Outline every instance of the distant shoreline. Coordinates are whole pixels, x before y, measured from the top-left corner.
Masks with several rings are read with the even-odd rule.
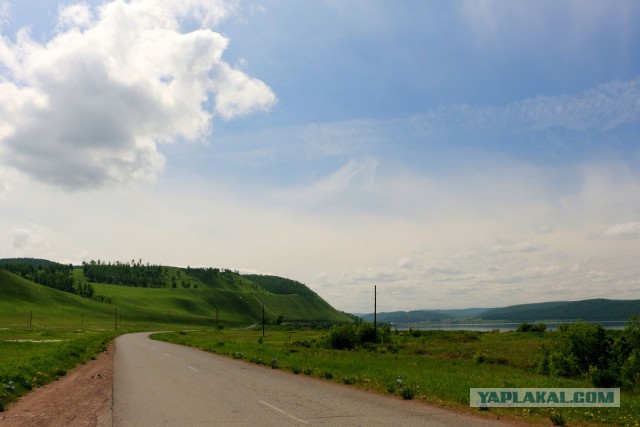
[[[392,328],[400,330],[461,330],[487,332],[497,330],[501,332],[514,331],[524,322],[497,322],[447,323],[426,322],[422,323],[391,323]],[[601,324],[605,329],[616,330],[622,330],[627,325],[628,321],[588,321],[588,323],[594,323]],[[527,322],[532,324],[543,323],[547,324],[547,330],[557,330],[559,324],[575,323],[579,320],[548,321],[541,321]]]

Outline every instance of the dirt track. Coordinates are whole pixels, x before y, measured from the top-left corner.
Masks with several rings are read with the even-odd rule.
[[[9,406],[5,412],[0,412],[0,426],[38,426],[49,427],[96,426],[107,427],[112,425],[112,384],[115,347],[112,343],[108,349],[93,360],[70,371],[67,375],[52,383],[37,389],[25,396],[17,402]]]

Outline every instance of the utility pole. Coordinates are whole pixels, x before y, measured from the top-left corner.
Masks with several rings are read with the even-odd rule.
[[[377,287],[378,286],[374,285],[374,342],[378,343],[377,342]]]

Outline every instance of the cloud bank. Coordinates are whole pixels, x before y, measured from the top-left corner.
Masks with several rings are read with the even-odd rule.
[[[0,136],[0,162],[41,181],[70,190],[97,188],[139,179],[152,181],[165,164],[157,145],[178,140],[203,140],[211,131],[212,117],[218,116],[226,120],[273,107],[277,97],[267,85],[224,62],[221,57],[230,40],[209,28],[232,14],[232,9],[221,1],[140,0],[128,2],[114,0],[94,9],[82,3],[60,7],[55,35],[44,44],[32,39],[28,29],[21,29],[13,41],[7,37],[0,38]],[[198,28],[186,33],[182,28],[188,26]]]

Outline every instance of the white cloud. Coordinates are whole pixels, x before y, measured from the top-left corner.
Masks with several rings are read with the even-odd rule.
[[[587,237],[594,239],[603,239],[626,240],[635,240],[640,239],[640,223],[634,222],[627,223],[619,223],[599,232],[592,233]]]
[[[93,19],[93,15],[90,7],[86,4],[79,3],[70,5],[62,6],[59,7],[58,16],[58,29],[61,30],[72,28],[84,29],[90,26]]]
[[[277,192],[276,198],[287,202],[302,208],[316,208],[323,205],[329,205],[328,207],[335,205],[339,207],[353,203],[355,197],[360,200],[367,199],[368,195],[375,185],[378,160],[371,158],[359,160],[350,160],[338,169],[308,185],[296,187]]]
[[[8,251],[16,256],[21,255],[26,255],[38,252],[50,246],[47,236],[49,231],[44,227],[35,224],[31,224],[26,227],[16,227],[8,234]]]
[[[101,6],[96,15],[83,3],[60,8],[58,32],[51,40],[42,44],[30,38],[28,31],[20,30],[14,43],[6,37],[0,39],[0,62],[7,70],[0,78],[0,115],[5,119],[0,126],[0,161],[41,181],[69,189],[94,188],[138,179],[152,180],[165,163],[156,145],[182,139],[199,140],[210,134],[213,112],[227,119],[270,108],[277,98],[267,85],[228,65],[221,59],[229,40],[207,27],[227,17],[231,10],[223,1],[138,0],[134,2],[112,1]],[[180,32],[180,22],[186,19],[199,22],[200,29],[187,33]],[[214,99],[214,112],[206,109],[208,98]]]

